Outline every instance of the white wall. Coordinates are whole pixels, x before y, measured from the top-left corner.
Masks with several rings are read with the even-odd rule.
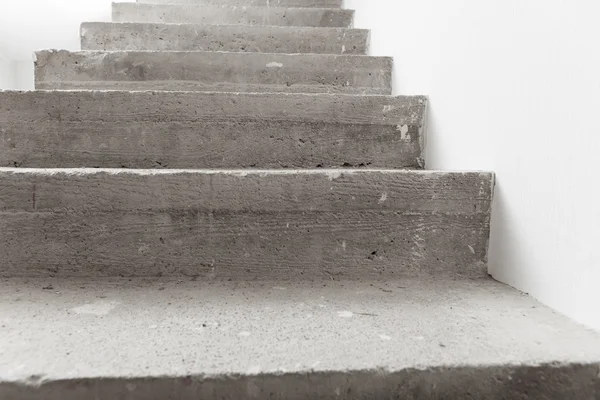
[[[12,89],[15,84],[15,71],[14,62],[7,57],[6,52],[1,46],[0,48],[0,90],[5,89]]]
[[[498,182],[493,221],[490,263],[493,276],[516,287],[582,323],[600,329],[600,150],[600,54],[598,50],[600,3],[596,0],[346,0],[346,6],[357,10],[356,27],[372,28],[372,55],[395,55],[395,92],[403,94],[428,94],[431,106],[427,155],[429,168],[454,169],[486,169],[496,171]]]
[[[0,90],[5,89],[12,89],[14,86],[14,70],[12,61],[0,58]]]
[[[16,0],[5,6],[0,5],[0,48],[4,53],[6,59],[18,62],[12,85],[14,89],[33,89],[33,51],[43,49],[61,49],[80,50],[79,27],[82,21],[109,21],[111,13],[111,0]],[[9,88],[0,75],[0,90]],[[122,1],[136,1],[134,0],[118,0]]]
[[[600,124],[596,121],[600,103],[600,54],[598,50],[600,3],[594,0],[347,0],[347,7],[357,9],[356,27],[372,28],[372,54],[395,56],[395,93],[429,95],[431,104],[427,150],[428,167],[446,169],[483,169],[497,171],[498,185],[493,222],[490,261],[492,275],[530,294],[581,322],[600,329],[600,259],[596,245],[600,238],[600,193],[596,185],[600,164]],[[31,51],[43,48],[79,49],[78,26],[84,20],[110,20],[110,0],[18,0],[0,14],[0,47],[14,60],[24,60],[15,79],[21,87],[31,84]]]

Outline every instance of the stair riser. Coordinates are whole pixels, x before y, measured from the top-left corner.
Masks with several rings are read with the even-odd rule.
[[[244,52],[280,53],[354,54],[366,55],[369,32],[365,30],[334,28],[311,28],[291,27],[191,25],[120,23],[83,23],[82,28],[82,50],[125,50],[129,51],[144,50],[179,51],[221,51]]]
[[[201,398],[206,400],[229,399],[276,399],[297,400],[320,399],[324,400],[387,399],[401,398],[415,400],[448,399],[487,399],[491,400],[530,399],[562,400],[567,399],[595,399],[600,388],[599,364],[573,365],[535,366],[455,367],[420,370],[414,369],[391,373],[376,371],[311,373],[249,376],[245,377],[207,379],[201,377],[145,379],[86,379],[45,383],[39,387],[33,386],[27,387],[10,384],[0,385],[0,395],[7,400],[76,400],[125,398],[135,400],[158,398],[164,399],[173,398],[184,400]]]
[[[422,168],[422,141],[426,102],[423,97],[351,96],[336,95],[256,94],[173,92],[5,92],[0,94],[0,120],[2,127],[0,146],[0,166],[41,167],[212,168],[269,168],[296,167],[301,168],[360,166],[399,168],[403,167]]]
[[[197,5],[238,6],[282,7],[296,7],[319,8],[341,8],[343,0],[144,0],[137,3],[168,4],[193,4]]]
[[[348,28],[352,26],[354,14],[353,10],[329,9],[293,8],[247,7],[235,7],[159,4],[125,3],[114,3],[113,8],[112,21],[117,22],[181,23],[227,25],[259,25],[311,27],[333,27]]]
[[[486,257],[493,178],[491,174],[444,174],[397,172],[295,172],[274,174],[266,172],[149,174],[92,172],[68,174],[57,171],[45,175],[12,169],[0,175],[0,188],[3,193],[0,224],[5,239],[0,245],[0,269],[2,276],[197,276],[203,279],[272,279],[276,280],[418,276],[423,274],[480,277],[486,274]]]
[[[138,52],[118,52],[102,53],[54,51],[37,53],[36,71],[36,89],[89,89],[201,91],[254,92],[324,93],[373,94],[391,95],[392,59],[371,57],[316,55],[292,55],[249,53],[191,52],[186,53]]]

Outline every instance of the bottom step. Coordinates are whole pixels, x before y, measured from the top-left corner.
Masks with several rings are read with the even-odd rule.
[[[487,279],[451,281],[412,279],[382,282],[335,282],[281,286],[264,283],[202,283],[189,280],[109,279],[93,280],[7,279],[0,281],[0,396],[3,400],[156,399],[467,399],[597,399],[600,394],[600,335],[583,328],[511,288]]]

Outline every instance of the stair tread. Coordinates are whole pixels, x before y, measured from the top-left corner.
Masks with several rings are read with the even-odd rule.
[[[371,94],[391,94],[392,59],[388,57],[375,57],[360,55],[258,53],[242,52],[172,51],[85,51],[46,50],[36,52],[36,89],[127,89],[140,90],[147,89],[176,91],[181,90],[206,91],[247,92],[330,93]]]
[[[369,31],[364,29],[320,27],[308,27],[221,25],[168,23],[110,22],[86,22],[81,25],[82,49],[87,50],[196,50],[283,53],[365,54],[367,53]]]
[[[113,3],[113,21],[183,23],[181,22],[196,23],[250,25],[301,26],[328,27],[352,27],[354,11],[345,9],[323,8],[271,7],[245,7],[225,5],[177,4],[120,3]]]
[[[140,7],[175,7],[186,8],[211,9],[236,9],[245,10],[250,9],[271,10],[275,11],[282,10],[290,10],[308,12],[329,11],[342,12],[355,11],[346,8],[342,9],[333,7],[325,7],[321,6],[317,7],[301,7],[297,5],[291,6],[280,5],[268,6],[265,4],[257,4],[241,6],[229,4],[191,3],[166,2],[162,3],[140,2],[113,1],[112,5],[134,5]]]
[[[137,0],[137,3],[148,4],[169,4],[222,5],[226,5],[243,7],[252,6],[283,7],[316,8],[331,8],[340,9],[342,4],[342,0],[314,0],[310,1],[304,0]]]
[[[207,169],[119,169],[97,168],[0,168],[0,185],[3,189],[0,206],[0,212],[87,211],[131,211],[140,212],[144,210],[187,209],[199,211],[259,212],[264,211],[281,212],[302,211],[306,212],[363,211],[370,210],[415,213],[446,213],[454,215],[486,214],[490,211],[494,177],[490,172],[457,172],[426,170],[376,169]],[[35,184],[36,205],[30,204],[30,184]]]
[[[196,282],[189,278],[182,280],[154,279],[115,280],[111,279],[11,279],[1,280],[0,305],[1,325],[0,332],[0,395],[8,382],[17,382],[26,385],[83,379],[112,378],[135,382],[134,378],[155,378],[159,381],[181,378],[237,377],[256,376],[257,385],[261,385],[261,376],[283,382],[321,373],[323,379],[334,373],[352,373],[360,378],[360,371],[376,376],[382,372],[390,380],[397,371],[409,371],[416,376],[435,369],[480,368],[486,375],[485,367],[507,367],[509,375],[523,367],[551,368],[550,363],[577,364],[600,363],[600,335],[582,327],[513,289],[489,279],[451,280],[412,279],[358,282],[354,281],[282,284],[267,282]]]

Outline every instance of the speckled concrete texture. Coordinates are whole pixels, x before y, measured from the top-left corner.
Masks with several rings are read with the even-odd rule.
[[[360,29],[300,27],[221,25],[175,24],[138,23],[114,23],[88,22],[81,25],[81,42],[82,50],[120,50],[211,51],[255,52],[270,53],[289,53],[350,54],[363,55],[368,52],[369,31]]]
[[[219,5],[238,6],[245,7],[249,6],[272,7],[304,7],[327,8],[339,8],[342,6],[343,0],[141,0],[137,0],[138,3],[171,4],[184,4],[207,5]]]
[[[112,52],[98,51],[76,52],[50,50],[36,52],[36,89],[95,89],[248,92],[331,93],[390,95],[392,91],[392,58],[378,57],[316,54],[279,54],[224,52]]]
[[[322,167],[423,168],[422,150],[427,101],[423,96],[359,96],[336,94],[245,93],[85,91],[56,91],[12,92],[0,92],[0,166],[11,167],[192,168],[318,168]]]
[[[354,14],[354,10],[336,9],[312,8],[247,7],[198,5],[188,4],[155,4],[133,3],[113,3],[112,22],[119,22],[185,23],[225,25],[262,25],[285,26],[326,27],[336,27],[347,28],[352,27]]]
[[[113,23],[83,23],[80,41],[84,52],[50,51],[36,53],[36,89],[94,89],[0,93],[0,244],[0,400],[401,400],[534,400],[600,400],[600,334],[584,328],[487,276],[487,256],[494,182],[494,173],[422,171],[427,99],[422,96],[391,96],[391,58],[367,57],[369,30],[351,29],[354,11],[341,9],[342,0],[147,0],[113,5]]]
[[[600,335],[571,322],[523,294],[491,280],[436,280],[412,279],[369,282],[331,282],[281,284],[214,282],[207,284],[185,280],[56,280],[51,278],[38,280],[0,280],[0,397],[4,400],[20,399],[213,399],[468,399],[597,399],[600,392]]]
[[[205,281],[216,278],[240,280],[269,279],[283,281],[310,279],[362,279],[382,277],[431,275],[440,277],[485,275],[493,188],[493,174],[392,170],[175,170],[29,169],[0,169],[0,226],[4,239],[0,244],[0,276],[193,276]]]

